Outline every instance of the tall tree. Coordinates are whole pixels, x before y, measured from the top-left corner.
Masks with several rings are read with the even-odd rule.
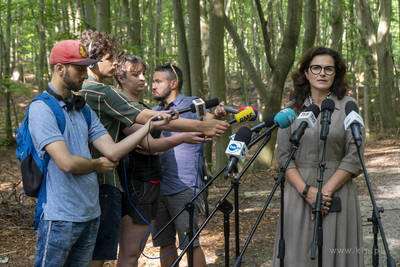
[[[277,111],[280,110],[284,85],[287,76],[293,64],[295,57],[296,47],[295,45],[298,41],[302,15],[302,0],[288,0],[286,19],[286,24],[280,49],[275,61],[269,46],[265,46],[265,53],[271,69],[271,77],[265,90],[264,86],[260,92],[265,105],[264,116]],[[255,168],[265,168],[271,166],[273,157],[276,139],[276,130],[272,136],[271,140],[263,151],[260,153],[255,162]],[[265,21],[261,5],[259,0],[256,0],[259,16],[261,21]],[[263,32],[264,43],[268,43],[269,36]]]
[[[390,32],[392,8],[391,1],[387,0],[381,0],[381,6],[379,22],[377,44],[378,60],[379,82],[379,103],[382,123],[385,130],[394,130],[396,127],[396,121],[394,109],[391,101],[393,84],[393,68],[391,68],[391,43]]]
[[[89,0],[83,0],[84,6],[85,19],[84,23],[85,25],[85,29],[90,29],[95,30],[96,28],[96,19],[94,9],[93,1]]]
[[[183,14],[182,4],[180,0],[173,0],[174,23],[175,23],[176,30],[178,42],[179,59],[179,63],[183,73],[183,77],[184,81],[182,91],[187,96],[191,95],[190,69],[188,49],[187,45],[185,29]]]
[[[189,55],[190,73],[191,91],[191,95],[200,97],[204,97],[204,93],[203,88],[204,88],[203,79],[202,55],[201,52],[201,42],[200,19],[200,0],[192,0],[188,2],[189,26]]]
[[[225,86],[224,54],[224,0],[210,0],[210,46],[209,53],[210,57],[209,80],[209,85],[211,92],[211,97],[213,98],[217,97],[221,101],[226,101]],[[222,169],[226,161],[226,157],[224,153],[229,141],[228,137],[231,133],[230,127],[218,140],[216,143],[216,170]]]
[[[97,10],[96,17],[96,29],[100,31],[106,31],[107,33],[111,33],[111,19],[110,4],[110,0],[97,0],[96,3],[96,12]]]
[[[12,134],[11,111],[10,106],[11,93],[10,91],[11,71],[12,73],[10,60],[11,54],[11,29],[12,23],[11,4],[11,0],[7,0],[7,3],[6,10],[7,8],[6,33],[5,54],[4,61],[5,66],[4,71],[5,77],[7,81],[4,87],[4,97],[3,101],[5,114],[5,126],[4,124],[6,135],[6,144],[12,144],[13,141]]]
[[[39,39],[39,67],[38,74],[39,72],[38,82],[39,88],[38,88],[40,93],[44,91],[44,85],[45,83],[43,79],[43,76],[45,72],[45,66],[46,50],[46,46],[45,25],[45,4],[44,0],[39,0],[39,33],[38,31]]]
[[[132,0],[132,12],[133,28],[132,45],[136,46],[136,50],[137,48],[138,50],[141,45],[141,22],[140,17],[139,0]]]
[[[342,12],[343,14],[342,0],[333,0],[332,3],[332,19],[331,17],[332,22],[331,23],[332,27],[331,40],[332,40],[331,47],[332,49],[338,51],[340,54],[342,51],[342,45],[343,25]]]
[[[316,12],[316,0],[304,0],[305,4],[304,19],[304,33],[302,50],[303,54],[312,47],[314,47],[317,27],[316,26],[316,19],[317,15]]]

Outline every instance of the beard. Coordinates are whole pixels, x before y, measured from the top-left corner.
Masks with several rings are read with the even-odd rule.
[[[63,80],[73,92],[78,92],[82,87],[82,83],[78,82],[80,81],[74,81],[70,76],[68,68],[65,75],[63,78]]]
[[[156,96],[155,94],[153,97],[154,99],[158,101],[163,101],[167,99],[170,95],[171,94],[171,90],[169,87],[168,90],[164,90],[163,94],[160,94]]]

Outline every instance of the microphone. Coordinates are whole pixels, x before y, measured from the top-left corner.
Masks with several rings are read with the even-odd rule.
[[[346,103],[345,110],[347,116],[346,117],[344,121],[344,127],[346,131],[348,131],[350,127],[357,147],[360,147],[362,143],[361,132],[360,126],[364,127],[363,119],[362,118],[359,114],[359,109],[356,103],[352,101],[350,101]]]
[[[192,113],[196,113],[197,117],[200,118],[205,116],[206,114],[206,109],[207,109],[218,106],[220,101],[216,98],[204,101],[200,98],[199,99],[195,99],[193,100],[191,105],[187,108],[182,109],[178,111],[179,113],[180,114],[185,113],[191,111]],[[156,121],[164,119],[160,116],[151,119],[151,121]],[[175,115],[175,112],[171,112],[170,115],[173,116]]]
[[[248,121],[253,118],[257,116],[253,109],[254,108],[249,108],[247,109],[246,109],[237,114],[235,114],[235,118],[231,120],[230,120],[226,123],[232,124],[236,122],[241,123],[247,121]]]
[[[272,127],[270,126],[274,125],[274,120],[275,116],[279,113],[273,113],[269,115],[268,115],[262,122],[250,128],[251,132],[259,132],[262,128],[267,127]]]
[[[305,111],[305,112],[300,113],[300,114],[297,119],[300,123],[299,127],[295,130],[289,140],[292,144],[298,144],[300,141],[305,132],[306,128],[310,127],[310,128],[314,127],[317,122],[318,114],[319,116],[320,111],[318,106],[314,104],[311,104]]]
[[[322,140],[326,140],[329,132],[329,126],[331,122],[331,116],[334,111],[335,105],[334,101],[331,99],[326,99],[322,101],[321,108],[322,115],[321,122],[321,126],[320,139]]]
[[[238,162],[242,163],[245,161],[248,151],[247,145],[250,143],[251,135],[252,133],[250,129],[246,127],[241,127],[237,132],[235,136],[235,139],[230,141],[227,148],[225,152],[228,158],[228,160],[227,167],[224,176],[225,180],[226,179],[232,171],[235,165],[236,166]]]

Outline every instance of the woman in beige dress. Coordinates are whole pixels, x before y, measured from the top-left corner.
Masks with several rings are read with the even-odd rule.
[[[306,52],[301,59],[296,70],[292,76],[294,89],[288,107],[293,108],[297,115],[304,111],[311,103],[321,107],[321,102],[327,98],[333,99],[336,108],[332,114],[329,132],[327,139],[326,162],[322,188],[323,200],[327,202],[322,220],[323,224],[323,251],[322,255],[323,267],[360,267],[364,266],[363,259],[362,227],[359,203],[357,193],[352,179],[360,174],[362,170],[352,132],[344,130],[343,122],[346,116],[345,106],[348,101],[356,101],[347,95],[348,81],[346,77],[346,65],[342,57],[336,51],[322,47],[315,47]],[[318,189],[318,184],[317,180],[320,176],[319,163],[322,159],[323,147],[324,142],[320,138],[321,124],[319,115],[317,124],[312,128],[308,128],[300,141],[300,145],[285,174],[287,181],[285,188],[284,202],[284,237],[286,246],[285,255],[285,266],[307,267],[318,266],[318,252],[315,260],[310,259],[311,247],[315,221],[310,207],[316,200]],[[290,136],[299,125],[299,121],[295,121],[291,127],[278,130],[278,140],[277,157],[280,165],[285,165],[293,146],[289,141]],[[333,197],[341,197],[341,212],[328,212]],[[280,235],[280,223],[278,223],[274,253],[274,266],[280,266],[277,258]]]

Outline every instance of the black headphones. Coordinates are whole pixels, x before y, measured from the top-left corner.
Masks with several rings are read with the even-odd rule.
[[[75,106],[75,109],[79,111],[79,110],[85,106],[85,100],[82,96],[78,95],[68,96],[67,98],[63,98],[58,94],[56,93],[51,89],[47,86],[46,88],[46,92],[48,93],[52,96],[59,101],[63,101],[65,103],[67,110],[68,111],[72,110]]]

